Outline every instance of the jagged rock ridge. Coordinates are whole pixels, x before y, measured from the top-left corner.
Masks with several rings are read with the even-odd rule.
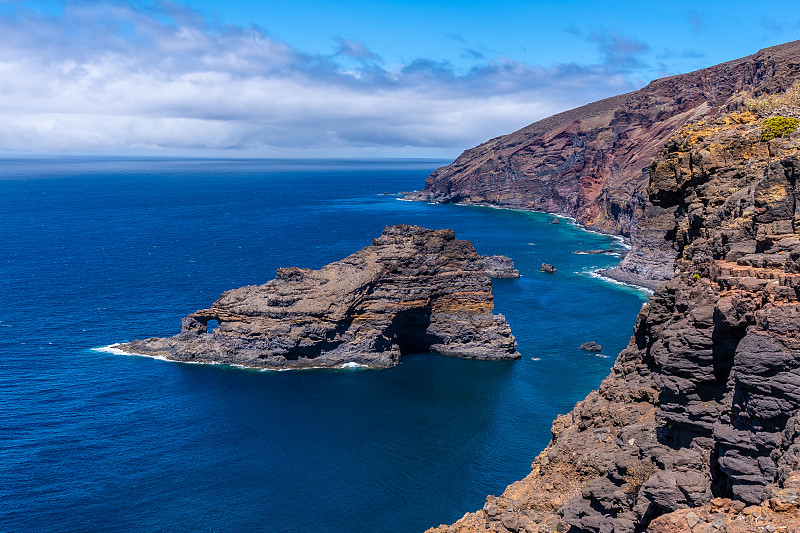
[[[664,229],[671,224],[672,211],[649,203],[646,189],[650,163],[670,136],[691,121],[723,111],[733,111],[744,99],[756,94],[782,92],[800,76],[800,40],[763,50],[753,55],[694,72],[656,80],[640,90],[589,104],[542,120],[513,133],[493,139],[466,151],[451,164],[438,169],[426,180],[425,189],[408,197],[416,200],[487,204],[544,211],[572,216],[580,223],[598,230],[631,237],[633,249],[617,269],[607,274],[621,280],[654,288],[672,277],[672,248],[663,244]]]
[[[278,269],[277,278],[263,285],[243,287],[225,292],[210,308],[193,313],[182,320],[182,332],[174,337],[139,340],[115,346],[125,352],[162,357],[180,361],[213,362],[270,368],[331,367],[354,363],[375,367],[388,367],[398,363],[402,354],[428,351],[459,357],[498,360],[519,358],[515,340],[504,317],[493,313],[492,285],[482,257],[477,254],[470,242],[456,239],[452,230],[432,230],[410,225],[388,226],[368,247],[316,271],[294,267]],[[502,258],[498,267],[505,273],[515,270],[509,258]],[[219,326],[208,332],[209,321],[217,321]]]
[[[498,532],[583,531],[597,532],[674,531],[800,531],[800,195],[796,189],[800,166],[800,135],[760,142],[760,117],[742,111],[694,122],[672,137],[650,167],[649,196],[655,206],[672,211],[672,225],[665,235],[675,251],[674,278],[659,289],[639,313],[633,336],[599,389],[554,422],[552,443],[533,461],[531,475],[509,486],[500,497],[488,497],[484,508],[436,532]]]

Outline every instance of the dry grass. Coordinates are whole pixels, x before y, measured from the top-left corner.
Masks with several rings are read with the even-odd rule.
[[[656,471],[656,467],[652,464],[640,464],[630,469],[629,469],[623,477],[626,483],[623,487],[623,492],[630,494],[636,494],[646,480],[650,478]]]
[[[781,110],[800,108],[800,82],[795,82],[786,92],[778,94],[767,95],[756,98],[752,98],[744,101],[745,108],[752,112],[762,116],[766,116]]]

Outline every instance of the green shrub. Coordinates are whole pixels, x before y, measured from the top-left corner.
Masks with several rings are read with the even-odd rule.
[[[761,141],[768,141],[776,137],[785,137],[789,135],[797,129],[798,123],[798,119],[777,116],[765,119],[762,124],[761,137]]]
[[[698,280],[700,279],[700,275],[698,274],[694,274],[692,277],[693,280]]]

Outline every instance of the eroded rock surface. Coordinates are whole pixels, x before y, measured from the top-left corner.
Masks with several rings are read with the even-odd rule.
[[[554,422],[552,443],[533,461],[531,475],[509,486],[500,497],[489,496],[483,509],[466,515],[458,523],[431,530],[442,532],[496,532],[583,531],[593,532],[680,531],[800,531],[800,195],[796,189],[800,166],[800,136],[759,141],[761,118],[744,111],[693,122],[671,137],[649,168],[648,195],[655,207],[673,215],[663,237],[672,245],[674,277],[659,289],[639,313],[632,338],[599,389]]]
[[[263,285],[243,287],[225,292],[209,309],[200,310],[182,319],[182,332],[174,337],[139,340],[115,346],[127,352],[162,357],[180,361],[213,362],[271,368],[328,367],[354,363],[377,367],[388,367],[396,364],[404,353],[431,351],[457,357],[498,360],[519,358],[515,340],[504,317],[493,313],[492,285],[483,260],[468,241],[456,240],[452,230],[431,230],[415,226],[388,226],[371,245],[343,259],[316,270],[292,267],[278,269],[277,278]],[[208,333],[208,323],[213,320],[220,325]]]

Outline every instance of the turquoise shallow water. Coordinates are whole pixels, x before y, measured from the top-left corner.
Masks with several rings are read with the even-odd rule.
[[[587,276],[586,271],[615,264],[614,257],[572,254],[573,250],[616,247],[614,239],[581,231],[565,221],[553,226],[548,215],[472,207],[404,202],[387,193],[418,189],[435,162],[304,162],[300,161],[76,160],[0,160],[0,293],[4,298],[0,337],[0,530],[416,531],[457,519],[529,472],[531,459],[548,443],[550,422],[598,385],[629,338],[643,295]],[[225,289],[271,280],[277,267],[294,265],[316,268],[369,244],[385,225],[398,223],[455,228],[457,237],[472,240],[480,254],[510,254],[524,277],[494,282],[496,311],[507,315],[524,358],[515,362],[468,361],[427,354],[408,356],[397,368],[379,371],[256,372],[216,366],[189,365],[97,352],[94,348],[129,339],[178,333],[182,316],[211,304]],[[587,339],[601,343],[606,359],[576,348]],[[553,263],[560,272],[550,276],[537,272],[542,262]]]

